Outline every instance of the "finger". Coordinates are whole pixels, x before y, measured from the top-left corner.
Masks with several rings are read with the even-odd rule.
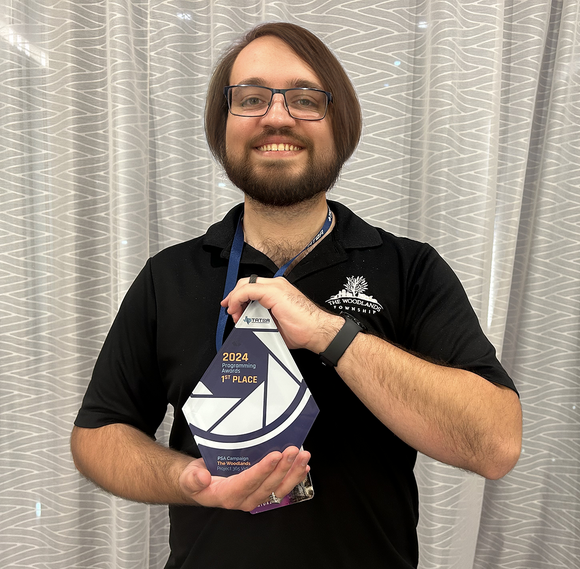
[[[276,469],[282,461],[282,453],[278,452],[273,452],[268,455],[257,464],[240,473],[223,480],[221,497],[220,498],[220,505],[227,509],[238,509],[249,511],[253,509],[258,505],[266,501],[272,490],[267,491],[265,488],[265,482]],[[285,468],[285,472],[289,469]]]
[[[283,454],[276,451],[269,454],[256,464],[236,475],[229,477],[228,480],[232,482],[232,491],[237,492],[242,491],[248,496],[260,490],[266,481],[279,467],[281,463],[284,469]]]
[[[263,482],[260,487],[255,493],[260,504],[274,491],[278,497],[282,497],[289,493],[296,485],[304,479],[309,469],[308,462],[311,454],[305,451],[300,451],[295,447],[290,447],[285,450],[279,463],[276,468]]]
[[[269,310],[274,303],[272,295],[276,293],[276,289],[272,287],[272,279],[259,278],[259,284],[258,281],[250,283],[252,277],[242,279],[238,282],[235,288],[221,301],[221,305],[226,308],[229,315],[232,316],[236,323],[250,301],[256,301]]]
[[[237,475],[231,477],[227,480],[235,484],[235,488],[232,484],[232,490],[236,492],[243,489],[247,496],[258,494],[260,495],[259,499],[269,495],[276,488],[277,488],[290,469],[298,453],[297,447],[290,447],[282,453],[276,451],[269,454],[259,462],[253,466]]]
[[[302,450],[296,457],[286,475],[273,492],[280,498],[290,493],[295,486],[304,481],[310,469],[308,463],[310,459],[310,453]]]
[[[247,285],[252,284],[256,284],[258,279],[257,275],[253,274],[251,276],[240,280],[236,284],[236,285],[221,302],[220,304],[225,307],[229,307],[233,303],[235,298],[239,295],[239,291],[241,287]],[[240,304],[244,304],[241,301]]]

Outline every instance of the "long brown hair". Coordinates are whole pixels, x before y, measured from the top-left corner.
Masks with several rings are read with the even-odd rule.
[[[338,60],[321,40],[305,28],[290,23],[277,22],[260,24],[248,32],[222,55],[211,78],[208,89],[205,112],[205,132],[211,152],[222,165],[225,155],[225,132],[228,111],[227,102],[223,94],[223,88],[229,84],[232,67],[239,53],[252,41],[262,36],[274,36],[285,42],[315,73],[322,83],[324,89],[332,93],[333,101],[329,106],[328,116],[331,122],[337,157],[342,165],[349,158],[358,144],[362,127],[361,109],[353,85]]]

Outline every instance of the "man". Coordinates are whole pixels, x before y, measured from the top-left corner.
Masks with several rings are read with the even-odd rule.
[[[359,105],[349,80],[336,59],[316,37],[296,25],[278,23],[257,26],[222,58],[211,81],[206,112],[206,131],[211,148],[233,182],[244,191],[244,202],[198,239],[167,249],[150,260],[128,293],[103,348],[72,435],[73,456],[80,471],[108,491],[132,500],[170,504],[171,554],[167,567],[290,567],[409,568],[417,566],[417,490],[412,472],[417,450],[442,461],[496,479],[508,472],[518,460],[521,441],[521,410],[513,383],[497,361],[455,276],[431,247],[372,228],[339,203],[327,204],[326,193],[357,144],[361,126]],[[321,411],[300,451],[292,447],[269,455],[252,468],[228,478],[212,477],[205,468],[181,409],[216,353],[215,340],[220,303],[236,322],[251,299],[270,310]],[[285,496],[310,470],[316,495],[310,501],[254,515],[246,513],[272,496]],[[243,208],[244,246],[234,288],[222,295],[228,264],[233,262],[232,241]],[[154,442],[153,437],[169,402],[176,410],[169,450]],[[288,262],[284,278],[271,278]]]

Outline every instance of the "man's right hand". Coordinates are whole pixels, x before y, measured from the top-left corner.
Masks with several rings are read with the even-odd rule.
[[[303,481],[310,469],[308,465],[310,454],[306,451],[300,451],[295,447],[289,447],[283,452],[272,452],[251,468],[226,478],[217,476],[213,477],[206,468],[203,459],[196,459],[190,462],[183,471],[179,479],[179,483],[185,498],[203,506],[250,511],[268,500],[273,492],[279,499],[288,494],[297,484]]]
[[[113,424],[94,429],[74,427],[71,439],[71,448],[75,464],[82,474],[109,492],[127,499],[147,503],[197,505],[249,511],[268,500],[273,491],[281,499],[304,479],[310,468],[308,464],[311,454],[291,446],[283,452],[272,452],[254,466],[240,473],[227,478],[211,476],[202,459],[196,459],[158,444],[142,432],[126,424]]]

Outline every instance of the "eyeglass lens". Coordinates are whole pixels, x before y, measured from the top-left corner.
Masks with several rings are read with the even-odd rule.
[[[273,98],[273,93],[267,88],[256,86],[237,86],[229,90],[230,112],[235,115],[251,117],[258,117],[266,114]],[[284,95],[289,114],[294,118],[310,120],[318,120],[325,116],[327,105],[327,97],[326,93],[312,89],[297,88],[287,90]]]

